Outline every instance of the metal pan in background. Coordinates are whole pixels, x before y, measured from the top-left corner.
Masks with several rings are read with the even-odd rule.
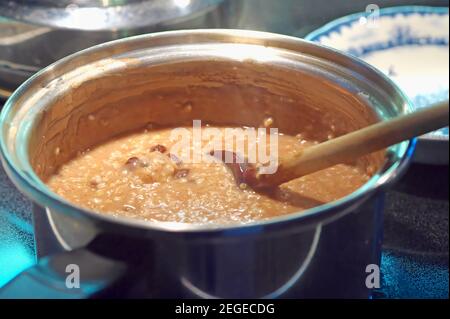
[[[241,1],[237,0],[123,0],[108,1],[108,5],[104,5],[104,1],[94,0],[49,0],[39,1],[0,1],[0,99],[6,99],[23,82],[38,71],[63,57],[94,45],[129,36],[160,31],[178,29],[209,28],[227,28],[235,24],[239,17]]]

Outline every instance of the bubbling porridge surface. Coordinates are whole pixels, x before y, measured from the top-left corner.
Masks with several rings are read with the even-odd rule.
[[[232,174],[222,162],[212,159],[206,162],[194,163],[182,160],[170,151],[176,142],[171,136],[172,128],[154,130],[144,130],[116,138],[83,153],[65,164],[52,176],[47,180],[48,186],[62,197],[79,206],[104,214],[129,217],[152,221],[225,224],[230,223],[247,223],[300,211],[338,199],[351,193],[364,184],[370,178],[362,169],[352,165],[342,164],[296,179],[284,184],[271,194],[262,194],[236,184]],[[278,153],[281,158],[310,146],[316,142],[278,133]],[[211,141],[202,137],[200,146],[190,144],[189,151],[193,154],[204,151],[203,147]],[[222,133],[224,128],[217,127]],[[185,128],[192,132],[192,128]]]

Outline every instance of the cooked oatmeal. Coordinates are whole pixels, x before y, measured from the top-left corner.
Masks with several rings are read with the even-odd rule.
[[[223,163],[212,157],[206,162],[193,163],[173,154],[171,150],[176,142],[171,135],[172,129],[145,130],[116,138],[83,153],[62,166],[47,182],[50,188],[58,194],[77,205],[106,214],[136,218],[151,221],[168,221],[190,223],[246,223],[299,211],[338,199],[353,192],[368,180],[369,176],[356,166],[340,164],[313,174],[296,179],[284,184],[277,190],[269,194],[258,193],[243,185],[236,184],[232,174]],[[310,146],[316,142],[306,140],[299,136],[278,135],[278,152],[281,158]],[[200,145],[189,145],[189,154],[204,155],[210,140],[202,136]],[[222,133],[225,128],[218,128]]]

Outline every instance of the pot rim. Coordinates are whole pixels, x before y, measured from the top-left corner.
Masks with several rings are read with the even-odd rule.
[[[263,40],[268,39],[291,45],[299,44],[326,51],[373,73],[382,78],[395,92],[402,99],[404,110],[408,113],[412,111],[411,102],[393,82],[378,70],[363,61],[329,47],[294,37],[265,32],[233,29],[199,29],[195,30],[186,30],[168,31],[130,37],[97,45],[68,56],[52,64],[35,74],[21,85],[6,102],[0,114],[0,151],[2,162],[7,174],[14,184],[32,200],[40,205],[77,218],[87,218],[95,222],[104,223],[114,226],[118,225],[158,232],[181,233],[210,233],[225,232],[251,233],[258,232],[263,228],[278,228],[289,223],[303,223],[331,218],[347,213],[352,207],[396,180],[406,169],[411,159],[416,143],[416,139],[399,143],[401,150],[397,151],[398,159],[389,164],[385,163],[384,172],[379,171],[357,190],[346,196],[335,201],[305,210],[276,217],[270,219],[241,224],[212,225],[208,224],[190,224],[170,222],[152,222],[119,216],[119,217],[98,213],[72,204],[52,191],[33,173],[28,173],[16,167],[7,144],[5,132],[9,129],[7,121],[7,117],[17,101],[23,96],[31,85],[53,69],[58,65],[67,64],[84,55],[113,47],[119,44],[130,43],[140,40],[168,37],[195,35],[202,36],[214,35],[219,36],[232,36],[238,38],[248,38],[252,40]],[[336,207],[338,211],[342,214],[336,213]]]

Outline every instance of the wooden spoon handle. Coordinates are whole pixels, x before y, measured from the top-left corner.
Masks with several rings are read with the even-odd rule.
[[[260,182],[271,185],[278,185],[285,182],[332,166],[341,163],[353,160],[363,155],[369,154],[400,142],[449,125],[449,103],[448,100],[406,115],[400,116],[387,121],[383,121],[375,124],[308,148],[285,161],[281,162],[276,173],[259,176]]]

